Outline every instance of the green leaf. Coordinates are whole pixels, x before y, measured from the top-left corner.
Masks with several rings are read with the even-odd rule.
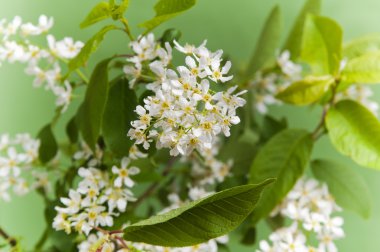
[[[42,163],[46,163],[53,159],[56,155],[58,151],[58,145],[54,135],[50,124],[49,124],[45,126],[44,126],[38,134],[37,138],[40,140],[40,145],[38,153],[39,154],[39,158]]]
[[[283,50],[287,50],[291,53],[290,54],[292,60],[295,60],[300,56],[303,32],[305,20],[308,14],[316,14],[316,15],[320,13],[321,4],[321,0],[308,0],[303,7],[296,20],[294,24],[283,48]]]
[[[111,11],[109,3],[105,2],[100,2],[94,7],[93,8],[84,20],[81,22],[80,27],[82,29],[92,25],[98,22],[108,18],[111,16]]]
[[[136,114],[134,111],[137,105],[137,98],[134,90],[129,89],[129,84],[127,79],[123,77],[124,78],[117,78],[114,83],[112,83],[109,91],[108,98],[104,113],[102,127],[103,137],[107,147],[114,153],[119,156],[127,156],[130,148],[134,142],[126,135],[128,131],[131,127],[131,121],[136,118]]]
[[[318,16],[308,15],[308,16],[305,22],[301,50],[301,58],[310,65],[311,69],[314,74],[323,74],[321,75],[329,74],[336,75],[339,71],[341,58],[342,44],[342,29],[336,22],[329,18]]]
[[[66,133],[71,143],[76,143],[78,140],[79,134],[78,127],[76,123],[76,118],[75,116],[67,123],[66,128]]]
[[[244,234],[240,242],[241,243],[248,246],[248,245],[252,245],[255,244],[257,237],[257,232],[256,227],[249,227],[244,233]]]
[[[263,180],[274,177],[277,178],[276,182],[264,192],[258,205],[253,212],[253,223],[255,223],[262,218],[265,218],[272,211],[274,207],[282,201],[282,200],[293,187],[297,180],[301,177],[308,162],[311,153],[313,142],[310,134],[306,130],[292,129],[287,129],[280,132],[267,142],[257,155],[252,164],[250,172],[250,183],[256,183]]]
[[[121,4],[120,5],[116,5],[112,10],[112,18],[115,20],[121,19],[123,16],[126,10],[128,9],[129,5],[129,0],[123,0]]]
[[[341,78],[343,82],[351,83],[370,84],[375,84],[380,83],[380,52],[375,53],[368,53],[359,57],[349,60],[346,65],[341,74]]]
[[[171,46],[173,46],[173,42],[174,40],[178,41],[182,35],[181,31],[177,30],[179,29],[172,28],[165,30],[165,31],[160,39],[161,45],[163,47],[165,46],[165,42],[169,42]]]
[[[140,26],[146,28],[148,32],[149,31],[153,29],[157,26],[166,21],[178,15],[194,6],[196,2],[196,0],[159,0],[155,6],[154,8],[156,13],[156,16],[150,20],[147,21],[141,24],[140,25]]]
[[[111,57],[100,62],[95,68],[91,76],[85,96],[85,98],[81,108],[78,110],[80,114],[80,119],[79,128],[83,138],[90,148],[94,151],[99,136],[102,123],[103,119],[103,113],[105,109],[107,101],[109,87],[108,78],[108,64],[112,59]]]
[[[304,79],[295,82],[285,89],[276,95],[276,98],[288,103],[292,104],[301,105],[307,105],[319,101],[325,93],[329,90],[330,86],[334,83],[334,78],[331,76],[309,76]]]
[[[284,117],[280,119],[277,119],[269,115],[265,115],[263,119],[263,124],[260,128],[260,141],[265,143],[266,142],[275,135],[281,131],[287,128],[288,128],[288,124],[286,118]]]
[[[362,54],[378,52],[380,51],[380,33],[375,33],[377,34],[371,34],[351,41],[344,45],[343,50],[343,58],[350,59],[358,57],[364,55]]]
[[[256,205],[260,198],[261,193],[266,186],[272,183],[275,179],[269,179],[257,185],[250,184],[231,188],[193,202],[187,203],[178,208],[163,214],[157,215],[129,226],[124,231],[124,238],[129,241],[138,242],[142,242],[155,245],[171,247],[178,247],[189,246],[201,243],[223,235],[233,230],[249,215]]]
[[[352,169],[334,161],[326,160],[314,160],[311,164],[313,173],[318,180],[325,182],[328,186],[330,192],[334,197],[337,203],[342,207],[355,211],[363,217],[368,218],[371,213],[372,204],[369,189],[364,179]]]
[[[258,70],[262,67],[271,59],[275,57],[275,52],[278,47],[279,42],[281,33],[281,17],[280,10],[279,6],[275,6],[268,17],[262,30],[258,41],[256,45],[255,51],[247,68],[247,74],[246,72],[247,78],[252,77],[256,72]]]
[[[337,150],[350,157],[360,165],[376,169],[380,169],[380,123],[376,117],[363,106],[358,103],[351,100],[344,100],[337,103],[335,107],[331,108],[328,112],[326,118],[326,126],[328,130],[330,139]]]
[[[115,25],[109,25],[104,27],[98,32],[89,40],[88,40],[84,46],[75,58],[71,59],[69,63],[69,67],[70,71],[73,71],[80,67],[85,65],[87,62],[92,53],[94,53],[98,48],[100,44],[103,40],[106,33],[117,28]]]

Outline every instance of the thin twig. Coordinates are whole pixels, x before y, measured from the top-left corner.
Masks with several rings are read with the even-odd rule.
[[[159,182],[155,182],[134,202],[133,207],[134,208],[135,208],[139,205],[148,197],[155,192],[158,186],[159,186]],[[167,165],[163,171],[162,174],[163,177],[167,175],[169,173],[173,166],[177,158],[173,157],[168,161]]]
[[[17,240],[12,237],[9,235],[0,227],[0,236],[4,238],[10,245],[12,247],[16,247],[17,245]]]

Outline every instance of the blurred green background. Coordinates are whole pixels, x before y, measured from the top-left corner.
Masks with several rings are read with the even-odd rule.
[[[197,43],[208,38],[208,46],[213,49],[221,48],[231,57],[233,64],[238,66],[247,62],[264,21],[272,6],[278,3],[281,7],[283,16],[283,31],[285,36],[304,1],[300,0],[267,0],[263,1],[243,0],[199,0],[197,5],[191,10],[167,23],[155,31],[158,36],[163,29],[173,27],[180,29],[183,33],[182,41]],[[0,68],[0,133],[7,132],[14,134],[20,132],[28,132],[35,135],[42,126],[52,118],[54,111],[54,99],[51,94],[41,89],[32,88],[32,79],[24,74],[24,66],[3,64]],[[334,158],[352,167],[363,175],[370,188],[374,204],[373,213],[370,219],[364,220],[353,213],[344,210],[346,238],[337,242],[340,250],[346,252],[375,252],[380,251],[379,229],[380,225],[380,172],[360,167],[354,164],[349,159],[338,154],[331,146],[328,140],[325,136],[317,145],[313,153],[314,157]],[[63,1],[51,0],[1,0],[0,17],[11,18],[16,15],[22,16],[25,21],[36,22],[40,13],[55,17],[55,25],[51,32],[59,39],[65,36],[71,36],[79,40],[85,41],[98,29],[99,25],[81,31],[78,24],[97,1],[93,0],[67,0]],[[45,226],[42,201],[38,195],[32,193],[24,197],[14,197],[8,205],[0,201],[0,226],[6,229],[10,234],[23,237],[23,243],[31,248],[41,234]],[[345,40],[369,33],[379,31],[380,16],[378,12],[380,5],[380,1],[376,0],[346,1],[342,0],[323,2],[322,13],[338,21],[343,27]],[[270,109],[275,116],[285,115],[289,118],[290,126],[300,128],[311,128],[316,125],[320,111],[315,109],[284,107]],[[136,36],[140,31],[135,28],[138,23],[153,16],[154,0],[132,0],[127,15]],[[121,53],[127,51],[128,41],[124,34],[115,32],[107,36],[105,43],[92,59],[99,60],[117,52]],[[73,104],[62,119],[60,127],[75,112],[77,104]],[[235,247],[232,251],[255,251],[255,248]],[[377,87],[375,99],[380,100],[380,93]],[[260,239],[267,235],[266,231],[259,234]]]

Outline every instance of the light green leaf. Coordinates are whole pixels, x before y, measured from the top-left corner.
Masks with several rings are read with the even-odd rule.
[[[105,2],[100,2],[92,9],[85,19],[81,22],[80,27],[82,29],[92,25],[98,22],[108,18],[111,17],[111,11],[109,3]]]
[[[112,58],[110,58],[102,61],[96,66],[91,76],[90,81],[87,88],[84,101],[79,111],[79,118],[80,122],[78,125],[83,138],[90,148],[94,151],[99,136],[102,123],[103,119],[103,114],[106,106],[108,94],[109,87],[108,78],[108,64]]]
[[[171,247],[179,247],[195,245],[223,235],[233,230],[249,215],[256,205],[264,188],[273,182],[275,179],[269,179],[257,185],[252,184],[234,187],[214,194],[208,197],[193,202],[187,203],[178,208],[163,214],[157,215],[129,226],[124,231],[124,237],[127,241],[142,242],[155,245]]]
[[[313,173],[318,180],[325,182],[328,186],[330,192],[334,197],[336,201],[341,207],[355,211],[363,217],[368,218],[371,213],[372,204],[369,189],[364,180],[359,174],[349,167],[346,167],[334,161],[326,160],[314,160],[311,164]]]
[[[328,130],[330,139],[337,150],[343,154],[351,157],[354,161],[363,166],[378,169],[380,169],[380,123],[374,115],[363,106],[358,103],[351,100],[344,100],[339,102],[332,108],[328,112],[326,118],[326,126]]]
[[[38,134],[37,138],[40,140],[40,146],[38,152],[40,161],[43,163],[46,163],[53,159],[56,155],[58,151],[58,145],[54,135],[50,124],[44,126]]]
[[[343,82],[351,83],[370,84],[375,84],[380,83],[380,52],[375,53],[368,53],[356,58],[349,60],[346,65],[341,74],[341,78]]]
[[[335,75],[339,72],[341,58],[342,36],[342,29],[336,22],[329,18],[318,16],[308,15],[305,22],[301,50],[301,58],[310,65],[313,74],[322,75],[330,74]]]
[[[299,105],[307,105],[319,101],[325,93],[329,90],[330,86],[334,83],[334,78],[331,76],[309,76],[304,79],[296,82],[295,82],[288,87],[284,90],[277,94],[276,98],[288,103]]]
[[[256,45],[255,51],[247,68],[246,74],[248,78],[253,77],[257,70],[258,70],[266,64],[271,59],[275,57],[275,52],[278,47],[279,42],[281,33],[281,17],[280,10],[279,6],[275,6],[268,17],[262,30],[258,41]]]
[[[380,33],[375,33],[377,34],[372,34],[362,37],[353,40],[344,45],[343,50],[343,58],[350,59],[358,57],[364,55],[362,54],[378,52],[380,51]]]
[[[129,5],[129,0],[123,0],[121,4],[119,5],[115,5],[112,10],[112,18],[115,20],[121,19],[123,16],[126,10],[128,9]]]
[[[117,28],[115,25],[109,25],[104,27],[98,32],[89,40],[88,40],[84,46],[75,58],[72,59],[69,63],[69,67],[70,71],[73,71],[80,67],[85,65],[87,62],[92,53],[94,53],[98,48],[100,44],[103,40],[106,33]]]
[[[122,156],[127,156],[129,152],[129,148],[132,146],[133,142],[127,135],[128,130],[131,128],[131,121],[135,119],[136,115],[134,111],[137,105],[137,98],[134,90],[129,89],[129,84],[127,78],[117,78],[111,85],[108,96],[108,98],[104,113],[102,128],[103,135],[107,148],[117,155]]]
[[[283,50],[287,50],[291,53],[290,54],[292,60],[295,60],[300,56],[302,39],[303,32],[305,20],[307,16],[307,14],[314,14],[316,15],[320,13],[321,1],[322,0],[308,0],[303,7],[296,20],[294,24],[283,48]]]
[[[194,6],[196,2],[196,0],[159,0],[155,6],[154,8],[156,13],[156,16],[150,20],[147,21],[141,24],[140,25],[140,26],[146,28],[148,32],[149,31],[151,30],[162,23],[178,15]]]
[[[277,178],[275,183],[263,193],[262,198],[253,212],[253,223],[269,215],[276,205],[280,203],[282,200],[293,187],[296,182],[303,174],[305,168],[309,160],[313,143],[312,137],[307,131],[295,129],[287,129],[282,131],[269,140],[259,152],[253,162],[250,171],[250,183],[256,183],[263,180],[274,177]]]

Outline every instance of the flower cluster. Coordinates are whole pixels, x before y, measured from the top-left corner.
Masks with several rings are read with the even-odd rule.
[[[344,237],[344,232],[342,228],[343,222],[343,218],[332,216],[337,211],[341,211],[330,194],[326,185],[320,185],[317,180],[301,178],[280,205],[276,208],[272,214],[273,216],[278,214],[291,220],[292,224],[288,227],[284,227],[277,230],[272,233],[269,238],[272,243],[272,246],[266,241],[260,241],[260,252],[283,252],[288,251],[305,252],[313,251],[324,252],[336,252],[337,248],[333,241]],[[313,239],[310,234],[314,234],[318,244],[315,246],[311,245]]]
[[[237,86],[231,87],[225,92],[214,92],[209,85],[231,80],[233,76],[226,76],[231,66],[228,60],[222,67],[222,50],[212,52],[205,47],[205,42],[198,47],[187,45],[183,47],[174,42],[178,51],[186,54],[185,66],[179,66],[175,69],[169,68],[172,56],[172,49],[168,42],[164,48],[160,48],[156,43],[152,34],[135,41],[130,44],[136,55],[128,59],[135,66],[127,66],[124,71],[128,74],[134,73],[135,81],[141,71],[143,63],[148,60],[148,66],[152,74],[153,81],[147,85],[148,89],[152,90],[155,94],[144,99],[144,106],[137,106],[136,111],[140,119],[132,122],[132,127],[127,134],[138,144],[142,144],[145,149],[149,149],[151,141],[156,140],[156,148],[169,148],[171,155],[175,156],[179,154],[188,155],[194,150],[202,152],[211,148],[213,142],[217,135],[223,132],[225,136],[230,136],[230,126],[239,123],[240,119],[236,114],[236,108],[244,106],[245,100],[240,97],[245,91],[234,94]]]
[[[71,101],[72,85],[67,81],[63,81],[61,72],[62,72],[60,63],[63,63],[77,55],[84,44],[79,41],[75,42],[72,38],[67,37],[57,42],[52,34],[47,34],[53,25],[53,19],[43,15],[39,17],[38,25],[30,23],[22,23],[22,19],[16,16],[12,21],[8,22],[4,19],[0,21],[0,35],[2,38],[0,44],[0,63],[6,61],[11,63],[18,62],[27,64],[25,72],[35,78],[33,83],[34,87],[45,86],[46,89],[51,91],[56,97],[56,106],[61,107],[64,112]],[[47,48],[42,48],[28,40],[34,36],[41,35],[46,33]]]
[[[266,114],[268,110],[268,105],[277,104],[281,104],[281,102],[275,98],[276,94],[287,87],[293,82],[301,79],[302,75],[302,68],[300,65],[296,64],[290,60],[290,55],[289,51],[283,51],[278,57],[276,62],[279,73],[273,71],[266,73],[260,71],[256,73],[255,78],[251,81],[250,85],[254,91],[254,106],[258,112],[262,114]]]
[[[50,186],[46,172],[35,171],[31,171],[31,168],[38,163],[38,151],[40,143],[38,139],[34,139],[28,134],[19,134],[12,138],[7,134],[0,135],[0,198],[6,201],[10,201],[10,195],[9,190],[13,189],[14,193],[18,195],[23,195],[30,191],[30,189],[43,188],[48,190]],[[28,181],[30,176],[33,181],[30,185]]]
[[[135,200],[131,189],[134,185],[134,181],[130,178],[139,172],[138,167],[129,167],[130,159],[126,157],[122,159],[120,168],[116,166],[111,167],[113,177],[110,177],[108,172],[93,167],[87,168],[80,168],[77,173],[82,179],[79,183],[76,190],[71,189],[67,198],[60,198],[65,207],[55,207],[58,213],[53,222],[53,227],[57,230],[63,230],[68,233],[73,229],[80,233],[85,233],[87,236],[94,227],[111,227],[113,224],[113,218],[126,210],[127,203]]]

